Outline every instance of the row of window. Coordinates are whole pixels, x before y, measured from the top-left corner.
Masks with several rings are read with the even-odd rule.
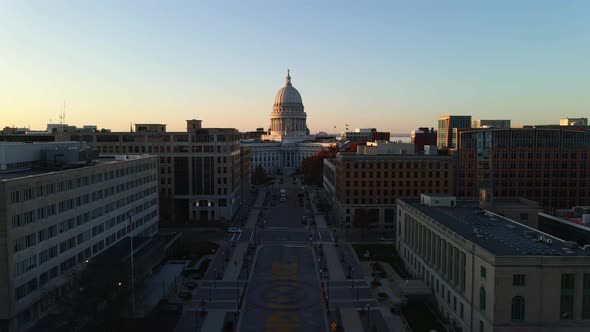
[[[378,161],[345,161],[345,167],[347,170],[352,168],[353,169],[387,169],[391,168],[392,170],[397,169],[422,170],[445,169],[449,169],[450,162],[432,161],[421,160],[409,161],[402,160],[398,161],[389,161],[382,160]]]
[[[65,273],[78,264],[83,263],[93,255],[97,254],[105,248],[126,236],[129,226],[126,226],[111,235],[104,240],[102,239],[78,253],[78,256],[75,255],[65,260],[58,265],[53,266],[47,269],[36,277],[30,279],[14,289],[15,295],[15,300],[17,301],[36,291],[60,275]],[[157,211],[154,211],[137,221],[136,226],[142,225],[150,220],[154,220],[157,215]],[[147,230],[151,234],[157,231],[157,223],[155,223]],[[53,255],[56,249],[50,248],[52,252],[51,255]]]
[[[144,162],[115,170],[107,171],[98,174],[81,176],[70,179],[52,183],[11,191],[11,195],[10,204],[15,204],[52,195],[56,193],[64,192],[89,185],[127,176],[155,168],[155,164],[150,162]]]
[[[144,190],[144,191],[133,194],[102,207],[99,207],[72,218],[67,219],[56,224],[47,227],[35,233],[28,234],[14,240],[13,248],[13,252],[19,252],[58,235],[64,233],[68,232],[76,227],[101,217],[110,212],[124,207],[156,192],[156,187],[154,186]],[[137,206],[133,210],[136,215],[153,206],[157,205],[157,199],[154,198]],[[119,224],[125,219],[126,211],[116,217]],[[101,225],[98,225],[93,228],[93,234],[100,234]],[[108,220],[106,229],[108,229]]]
[[[240,148],[237,144],[211,145],[199,146],[175,145],[160,146],[156,145],[155,146],[147,145],[149,146],[141,145],[96,145],[99,152],[104,153],[178,153],[230,153]]]
[[[435,269],[450,283],[454,285],[464,293],[466,284],[466,254],[461,250],[448,242],[438,234],[418,221],[412,215],[405,213],[403,221],[404,233],[402,238],[407,245],[411,248]]]
[[[153,181],[157,178],[155,174],[153,175],[148,175],[141,178],[112,186],[104,189],[81,195],[75,198],[60,201],[60,202],[36,208],[35,209],[11,216],[12,228],[21,227],[34,222],[55,216],[55,215],[66,212],[75,208],[83,206],[125,191],[131,190],[137,187]]]

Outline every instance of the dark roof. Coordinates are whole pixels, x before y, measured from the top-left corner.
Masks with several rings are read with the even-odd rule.
[[[458,201],[455,207],[431,207],[421,204],[419,199],[408,198],[401,200],[412,207],[458,235],[482,248],[496,256],[590,256],[590,252],[582,250],[574,243],[551,236],[487,211],[480,209],[478,201]],[[539,240],[540,236],[551,239],[552,244]]]

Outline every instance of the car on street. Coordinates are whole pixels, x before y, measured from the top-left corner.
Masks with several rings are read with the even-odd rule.
[[[286,198],[285,197],[281,197],[280,200],[280,202],[286,202]]]
[[[228,233],[240,233],[243,231],[239,228],[235,227],[231,227],[229,228],[228,229]]]

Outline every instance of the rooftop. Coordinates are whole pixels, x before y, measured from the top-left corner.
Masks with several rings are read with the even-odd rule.
[[[414,209],[427,216],[439,224],[445,227],[459,236],[471,242],[496,256],[590,256],[590,252],[580,249],[575,242],[565,241],[485,210],[479,209],[479,201],[458,201],[456,207],[431,207],[421,204],[419,199],[409,198],[401,200]]]
[[[11,172],[0,172],[0,181],[29,177],[47,174],[52,173],[64,172],[77,169],[110,164],[120,163],[127,160],[134,160],[149,157],[152,155],[133,155],[131,159],[115,159],[118,157],[112,156],[100,156],[99,159],[95,160],[90,164],[81,165],[78,167],[74,167],[65,169],[47,168],[32,169],[18,170]]]

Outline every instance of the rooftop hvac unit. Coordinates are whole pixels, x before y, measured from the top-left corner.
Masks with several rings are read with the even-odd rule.
[[[544,243],[545,239],[545,236],[542,235],[541,234],[538,238],[539,241],[543,241]]]
[[[552,245],[552,239],[550,238],[546,238],[546,244],[550,245],[551,243]]]

